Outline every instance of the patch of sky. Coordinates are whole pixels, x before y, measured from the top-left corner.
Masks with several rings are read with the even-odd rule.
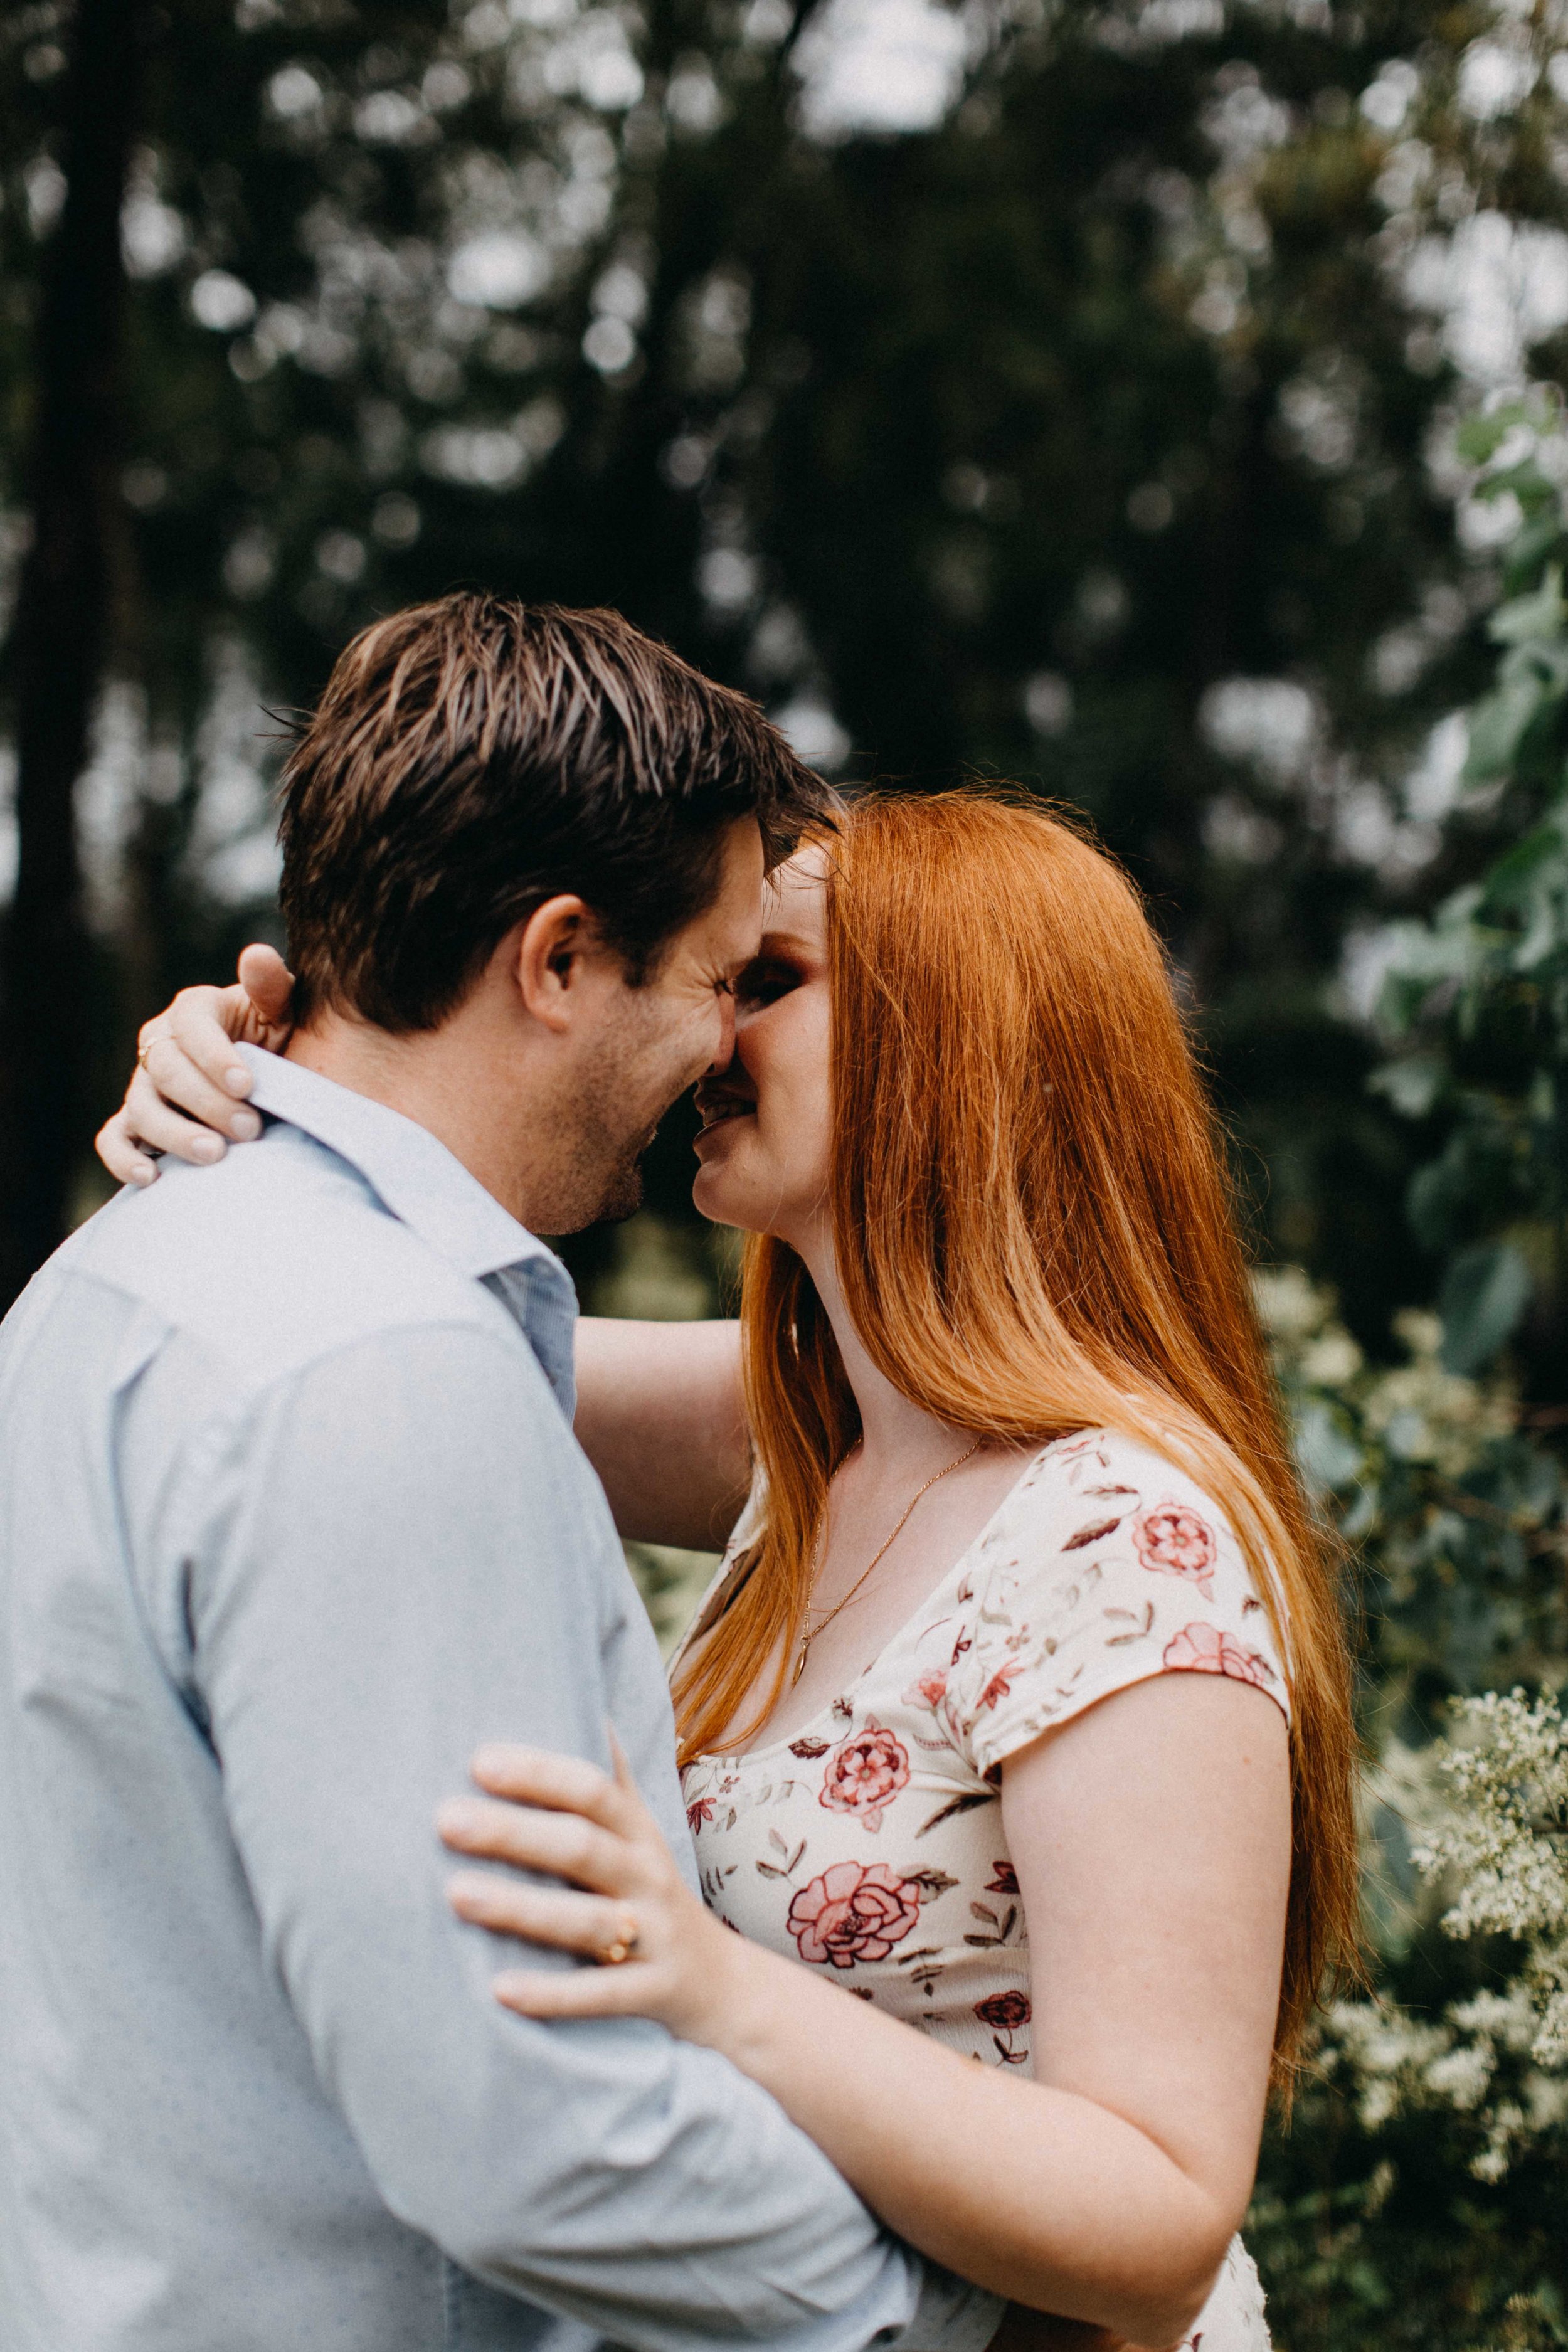
[[[851,749],[851,740],[826,703],[816,696],[803,693],[773,714],[774,722],[798,756],[808,767],[831,773],[842,766]]]
[[[525,232],[516,227],[495,227],[472,235],[457,247],[447,263],[446,282],[456,300],[492,310],[514,310],[531,299],[543,289],[551,275],[550,258],[541,245]]]
[[[1321,727],[1317,704],[1305,688],[1286,678],[1237,677],[1216,682],[1204,696],[1198,713],[1199,730],[1205,740],[1223,757],[1250,765],[1265,779],[1282,789],[1304,775],[1319,742]]]
[[[277,887],[279,861],[267,771],[268,746],[258,681],[241,646],[226,639],[215,649],[209,701],[197,732],[194,754],[197,797],[187,858],[205,891],[222,906],[241,907],[269,897]]]
[[[1539,223],[1516,221],[1489,209],[1462,221],[1447,236],[1434,234],[1418,238],[1402,264],[1403,289],[1408,303],[1440,319],[1444,349],[1460,372],[1476,383],[1492,387],[1521,379],[1529,349],[1568,323],[1568,234]]]
[[[943,120],[961,92],[970,49],[970,35],[960,15],[926,0],[826,0],[826,5],[811,20],[797,47],[794,65],[800,79],[800,118],[808,137],[828,142],[859,134],[911,132],[933,128]]]

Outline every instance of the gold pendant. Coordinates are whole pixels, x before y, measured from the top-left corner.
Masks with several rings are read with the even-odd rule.
[[[803,1675],[808,1660],[809,1643],[803,1643],[798,1653],[792,1677],[792,1689],[797,1685]]]

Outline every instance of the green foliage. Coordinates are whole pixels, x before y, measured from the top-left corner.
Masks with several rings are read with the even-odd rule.
[[[1444,1328],[1436,1315],[1409,1310],[1398,1319],[1405,1361],[1392,1367],[1372,1364],[1333,1315],[1331,1300],[1294,1268],[1261,1275],[1257,1288],[1306,1478],[1346,1543],[1356,1568],[1368,1726],[1380,1737],[1392,1727],[1412,1740],[1431,1730],[1436,1707],[1450,1694],[1477,1692],[1500,1677],[1537,1679],[1568,1659],[1568,1594],[1564,1591],[1563,1477],[1556,1460],[1521,1433],[1512,1386],[1496,1378],[1483,1383],[1449,1371],[1442,1360]]]
[[[1402,932],[1385,985],[1382,1016],[1405,1050],[1374,1081],[1397,1106],[1443,1132],[1441,1150],[1416,1172],[1408,1199],[1412,1222],[1426,1245],[1449,1258],[1442,1297],[1446,1360],[1457,1369],[1474,1369],[1524,1325],[1528,1348],[1550,1377],[1560,1370],[1563,1345],[1565,1250],[1568,1246],[1568,610],[1562,593],[1566,536],[1561,490],[1565,446],[1555,405],[1539,400],[1509,404],[1461,430],[1460,451],[1481,469],[1477,496],[1517,502],[1520,524],[1506,554],[1502,601],[1486,628],[1500,651],[1492,687],[1470,712],[1458,835],[1505,836],[1506,846],[1440,906],[1430,924]]]
[[[1289,1271],[1265,1278],[1260,1292],[1305,1472],[1354,1553],[1364,1599],[1363,1709],[1369,1743],[1365,1858],[1373,1995],[1330,2009],[1290,2129],[1270,2135],[1252,2226],[1279,2340],[1294,2347],[1544,2347],[1568,2342],[1568,2077],[1561,2026],[1563,1742],[1555,1702],[1496,1697],[1498,1683],[1555,1689],[1568,1680],[1568,1540],[1556,1407],[1534,1402],[1562,1370],[1563,1138],[1557,1119],[1568,1046],[1568,810],[1563,765],[1568,687],[1561,436],[1554,404],[1511,402],[1461,429],[1480,497],[1518,506],[1488,635],[1498,649],[1493,683],[1469,714],[1462,794],[1449,827],[1451,861],[1472,869],[1426,924],[1399,934],[1381,1009],[1397,1054],[1373,1082],[1423,1132],[1431,1153],[1409,1188],[1412,1223],[1443,1265],[1439,1313],[1398,1318],[1409,1361],[1390,1370],[1366,1364],[1311,1285]],[[1508,1342],[1522,1383],[1494,1366]],[[1459,1745],[1432,1740],[1446,1718]]]
[[[1568,2078],[1563,2044],[1563,1736],[1555,1701],[1530,1705],[1520,1695],[1468,1701],[1455,1712],[1456,1744],[1413,1752],[1393,1741],[1369,1782],[1384,1861],[1380,1987],[1375,2000],[1340,2002],[1326,2016],[1290,2135],[1270,2144],[1253,2233],[1276,2284],[1275,2323],[1283,2341],[1346,2346],[1427,2341],[1462,2348],[1562,2342],[1568,2283],[1562,2227],[1568,2217]],[[1388,1882],[1410,1842],[1426,1885],[1406,1882],[1402,1903]]]
[[[1470,2167],[1482,2135],[1472,2118],[1442,2101],[1368,2127],[1341,2084],[1331,2075],[1303,2087],[1289,2135],[1271,2134],[1247,2234],[1268,2285],[1269,2326],[1282,2352],[1547,2352],[1564,2340],[1563,2315],[1568,2294],[1563,2247],[1568,2236],[1568,2173],[1560,2147],[1542,2145],[1516,2163],[1502,2182],[1478,2181]]]
[[[1270,2129],[1247,2235],[1268,2282],[1275,2341],[1297,2352],[1388,2352],[1391,2346],[1467,2352],[1556,2344],[1568,2292],[1567,2085],[1532,2053],[1541,2021],[1513,1942],[1494,1933],[1458,1944],[1441,1920],[1447,1889],[1422,1877],[1422,1849],[1465,1863],[1482,1817],[1443,1800],[1436,1728],[1449,1698],[1513,1676],[1555,1683],[1568,1675],[1563,1475],[1556,1459],[1521,1429],[1517,1392],[1504,1375],[1470,1379],[1446,1368],[1439,1318],[1413,1310],[1399,1318],[1404,1363],[1371,1364],[1333,1314],[1331,1300],[1294,1268],[1260,1276],[1258,1292],[1306,1478],[1347,1545],[1362,1608],[1362,1710],[1371,1759],[1365,1788],[1365,1914],[1374,1997],[1339,2003],[1325,2016],[1289,2126]],[[1495,1911],[1471,1926],[1497,1928]]]

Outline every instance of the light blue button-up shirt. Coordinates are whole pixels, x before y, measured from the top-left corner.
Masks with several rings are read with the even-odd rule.
[[[539,2024],[501,2011],[489,1987],[502,1946],[450,1914],[433,1816],[482,1738],[516,1738],[605,1760],[608,1720],[687,1867],[668,1702],[653,1636],[626,1570],[601,1489],[569,1431],[574,1299],[566,1273],[424,1129],[304,1069],[255,1055],[256,1102],[270,1117],[261,1141],[116,1200],[56,1255],[0,1330],[0,2341],[12,2352],[581,2352],[604,2338],[647,2352],[739,2344],[849,2352],[873,2340],[980,2352],[1000,2311],[893,2242],[771,2099],[718,2057],[639,2021]]]

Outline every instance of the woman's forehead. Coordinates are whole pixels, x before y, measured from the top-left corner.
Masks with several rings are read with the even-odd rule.
[[[823,844],[807,844],[773,871],[763,887],[763,931],[784,930],[812,940],[826,938],[826,886],[827,850]]]

